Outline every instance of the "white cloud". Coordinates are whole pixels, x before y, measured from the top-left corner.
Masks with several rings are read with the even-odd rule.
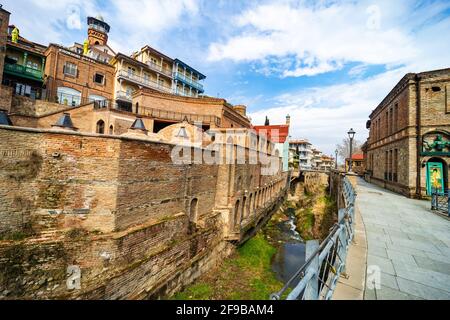
[[[404,20],[415,8],[408,3],[393,1],[379,1],[376,6],[367,1],[359,2],[350,1],[336,2],[326,5],[295,5],[289,2],[280,3],[274,0],[273,3],[259,5],[240,14],[235,20],[241,31],[224,41],[210,44],[208,59],[214,61],[229,59],[236,62],[261,61],[268,57],[282,57],[291,56],[300,67],[294,67],[283,71],[282,76],[310,76],[339,69],[347,62],[358,62],[366,64],[400,64],[413,61],[421,56],[421,48],[414,33],[414,28],[430,18],[430,14],[416,15],[414,21]],[[447,6],[441,4],[437,4],[426,10],[436,13]]]
[[[391,89],[403,76],[408,71],[404,68],[400,68],[366,79],[344,84],[310,88],[291,93],[287,93],[276,97],[277,106],[271,108],[250,113],[254,123],[259,124],[263,123],[267,114],[272,124],[284,123],[287,114],[291,115],[291,136],[295,138],[302,137],[307,138],[324,152],[331,155],[334,151],[336,143],[343,139],[350,128],[354,128],[357,132],[357,139],[364,142],[368,133],[365,127],[366,122],[370,113]]]

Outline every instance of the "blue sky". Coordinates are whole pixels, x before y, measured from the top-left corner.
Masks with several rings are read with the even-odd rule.
[[[364,141],[368,134],[365,123],[370,113],[405,73],[450,67],[450,1],[406,0],[356,1],[232,0],[96,0],[2,0],[4,8],[12,12],[11,22],[19,27],[23,36],[44,44],[51,42],[68,45],[75,41],[82,42],[86,37],[86,16],[102,14],[111,27],[110,44],[115,50],[128,54],[148,44],[172,57],[181,59],[207,75],[205,86],[207,95],[222,97],[235,104],[246,104],[254,124],[261,124],[267,114],[273,124],[284,123],[287,113],[292,117],[291,137],[306,138],[327,154],[334,154],[335,144],[340,142],[350,127],[356,129],[358,140]]]

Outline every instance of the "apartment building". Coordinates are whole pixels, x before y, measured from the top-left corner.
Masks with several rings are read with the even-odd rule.
[[[174,59],[174,72],[173,77],[174,81],[173,88],[174,88],[173,92],[174,94],[192,97],[198,97],[199,95],[204,93],[204,89],[203,85],[200,81],[206,79],[206,76],[202,74],[179,59]]]
[[[312,169],[312,144],[305,139],[300,139],[298,140],[293,140],[289,141],[289,148],[294,149],[295,151],[293,157],[294,164],[295,163],[299,162],[298,163],[300,170],[308,170]]]

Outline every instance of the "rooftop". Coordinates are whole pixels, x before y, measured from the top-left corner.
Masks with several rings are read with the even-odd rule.
[[[364,155],[362,154],[355,154],[352,156],[352,160],[364,160]],[[349,159],[348,157],[347,160]]]
[[[275,143],[285,143],[288,137],[289,133],[289,125],[271,125],[267,126],[254,126],[254,128],[257,132],[258,134],[263,133],[265,133],[269,140],[270,140]]]

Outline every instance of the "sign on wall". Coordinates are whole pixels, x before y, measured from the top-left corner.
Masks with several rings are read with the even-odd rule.
[[[434,192],[436,191],[440,193],[444,193],[444,179],[443,164],[438,162],[428,162],[427,167],[427,191],[428,195],[431,195],[433,191]]]
[[[442,132],[435,132],[424,135],[423,139],[422,156],[450,156],[450,134]]]

